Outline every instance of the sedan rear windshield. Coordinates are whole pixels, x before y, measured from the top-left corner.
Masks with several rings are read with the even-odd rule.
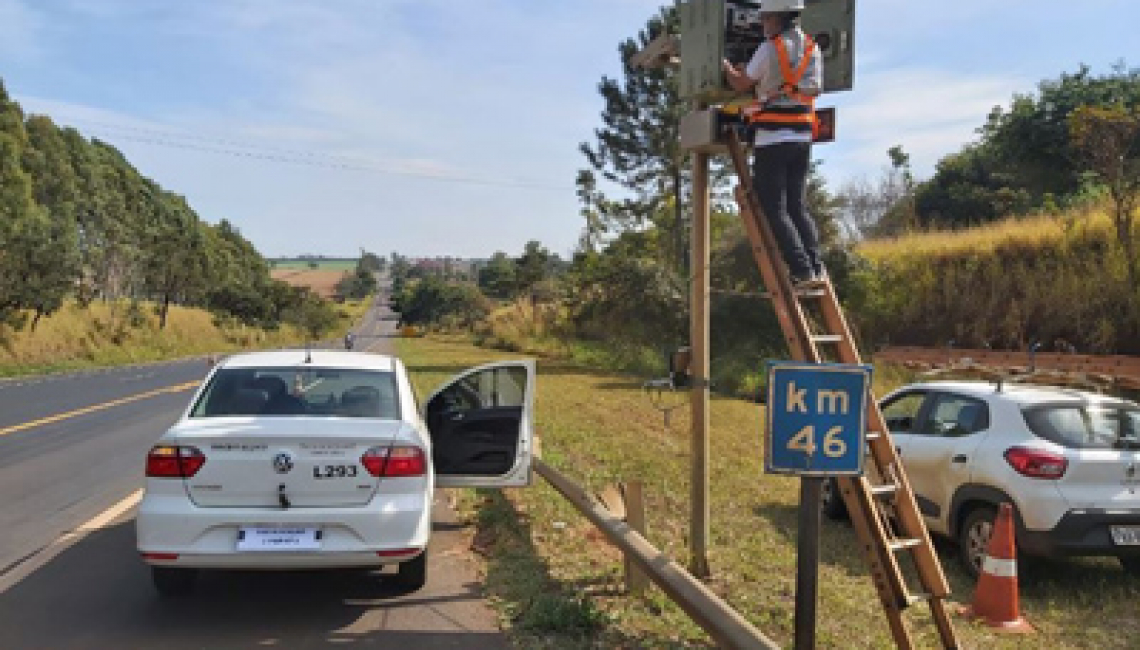
[[[351,369],[289,368],[223,368],[214,374],[209,384],[191,411],[191,417],[276,416],[337,416],[341,417],[398,419],[400,415],[395,376],[392,372]]]
[[[1027,424],[1036,435],[1069,448],[1105,449],[1116,448],[1140,449],[1140,409],[1133,405],[1125,404],[1093,405],[1083,404],[1059,404],[1028,408],[1023,411]]]

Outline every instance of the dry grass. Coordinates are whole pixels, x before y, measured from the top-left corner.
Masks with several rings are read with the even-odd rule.
[[[859,245],[858,252],[875,262],[912,258],[926,259],[958,256],[966,254],[978,256],[992,255],[1006,247],[1041,249],[1058,246],[1072,230],[1079,227],[1107,231],[1111,226],[1108,216],[1102,209],[1090,209],[1085,211],[1069,213],[1062,217],[1044,215],[1010,218],[976,227],[953,232],[942,231],[918,232],[890,238],[870,240]]]
[[[200,310],[171,305],[166,328],[160,329],[152,304],[140,303],[133,307],[127,302],[95,303],[84,309],[73,302],[40,322],[34,331],[27,329],[20,331],[0,330],[0,375],[29,374],[61,369],[122,364],[248,349],[295,345],[305,340],[304,333],[287,325],[276,331],[268,331],[242,325],[217,326],[211,314]],[[358,319],[366,307],[363,303],[349,303],[338,308],[345,325]]]
[[[518,648],[706,648],[714,645],[681,611],[654,589],[643,599],[624,595],[619,556],[564,499],[538,478],[531,488],[507,491],[461,491],[460,511],[474,527],[474,548],[484,556],[485,588]],[[596,371],[546,359],[540,360],[536,418],[545,460],[594,491],[619,478],[645,481],[650,541],[672,558],[686,563],[689,501],[689,422],[685,407],[675,411],[669,427],[640,387],[640,378]],[[797,481],[763,474],[761,451],[762,407],[740,400],[714,399],[711,412],[711,524],[710,559],[715,575],[711,586],[755,625],[786,647],[792,640],[797,497]],[[965,648],[1130,648],[1140,643],[1136,611],[1140,581],[1129,580],[1112,561],[1094,560],[1027,564],[1022,583],[1022,611],[1042,632],[1028,638],[998,637],[986,629],[962,622],[956,625]],[[817,644],[822,648],[885,648],[894,646],[851,527],[824,521]],[[422,395],[464,367],[513,355],[473,347],[461,339],[400,339],[398,346]],[[950,549],[942,552],[956,602],[969,601],[974,586],[957,568]],[[937,641],[930,624],[916,626],[918,647],[936,647]],[[903,379],[878,372],[877,391]]]
[[[327,299],[333,297],[336,284],[348,273],[342,270],[314,269],[282,269],[276,268],[271,271],[271,277],[285,282],[293,286],[301,286],[310,288],[315,293]]]

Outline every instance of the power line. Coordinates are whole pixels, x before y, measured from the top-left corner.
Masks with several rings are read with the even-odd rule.
[[[570,190],[568,186],[505,179],[498,180],[448,173],[437,173],[406,168],[402,169],[361,158],[351,158],[310,151],[287,149],[258,145],[230,139],[205,137],[190,134],[135,127],[91,120],[78,119],[73,121],[91,124],[97,127],[89,132],[101,138],[126,140],[158,146],[288,164],[312,166],[329,169],[411,177],[444,182],[452,182],[486,186],[565,191]],[[129,131],[124,133],[115,130]]]

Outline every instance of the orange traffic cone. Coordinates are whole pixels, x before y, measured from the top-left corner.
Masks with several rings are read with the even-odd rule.
[[[963,612],[968,617],[981,619],[988,625],[1001,632],[1032,633],[1035,629],[1019,614],[1019,599],[1015,540],[1011,504],[1003,503],[996,519],[972,602]]]

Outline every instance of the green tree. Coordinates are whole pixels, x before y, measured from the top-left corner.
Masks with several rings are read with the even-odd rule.
[[[74,290],[80,275],[79,236],[77,221],[79,194],[78,178],[65,143],[58,128],[46,116],[30,116],[25,125],[29,145],[24,151],[23,166],[32,183],[33,199],[47,211],[48,220],[37,225],[41,231],[30,244],[34,250],[29,252],[29,263],[35,265],[26,276],[27,288],[34,316],[30,326],[34,329],[40,318],[53,312],[61,306],[65,297]]]
[[[357,269],[363,269],[370,272],[381,272],[385,266],[385,261],[374,253],[368,252],[362,249],[360,257],[357,264]]]
[[[515,285],[517,291],[525,291],[547,278],[552,274],[556,261],[554,255],[536,240],[531,240],[525,246],[522,256],[516,260]]]
[[[34,201],[32,183],[21,164],[22,155],[28,146],[28,140],[19,106],[9,98],[4,87],[0,84],[0,321],[12,325],[22,325],[24,309],[35,307],[28,280],[37,255],[49,241],[51,229],[48,214]]]
[[[1107,107],[1119,104],[1129,110],[1140,107],[1140,70],[1128,69],[1120,63],[1107,74],[1095,76],[1086,65],[1074,73],[1063,73],[1056,79],[1041,81],[1036,94],[1017,94],[1008,108],[994,107],[979,130],[982,139],[941,160],[934,176],[916,188],[915,208],[921,224],[936,227],[956,227],[982,223],[1011,214],[1022,213],[1059,203],[1063,205],[1079,200],[1085,187],[1084,162],[1070,135],[1069,117],[1081,106]]]
[[[359,266],[351,273],[346,273],[336,285],[335,290],[335,295],[338,300],[342,301],[347,299],[360,300],[376,292],[378,285],[374,272],[367,269],[363,266]]]
[[[194,212],[182,197],[162,190],[152,181],[143,179],[151,209],[147,215],[140,256],[140,263],[145,291],[157,300],[160,328],[165,328],[170,305],[175,302],[194,302],[207,290],[209,260],[206,249],[210,240]]]
[[[1087,163],[1088,167],[1107,188],[1113,203],[1112,215],[1117,243],[1124,254],[1129,284],[1134,290],[1140,286],[1140,273],[1136,251],[1135,212],[1140,199],[1140,104],[1131,108],[1119,104],[1108,107],[1081,106],[1071,114],[1069,122],[1073,145]]]
[[[686,211],[690,180],[688,158],[679,145],[679,121],[688,108],[679,96],[675,70],[664,68],[646,70],[634,68],[629,62],[632,56],[660,34],[677,31],[678,15],[675,7],[664,7],[636,37],[624,40],[618,48],[623,67],[623,80],[604,76],[597,87],[605,104],[601,115],[603,126],[595,131],[595,144],[581,143],[580,148],[591,168],[579,171],[576,180],[579,196],[587,222],[583,243],[592,248],[606,232],[614,234],[652,224],[667,234],[661,248],[662,260],[678,271],[687,267],[687,226]],[[610,199],[599,188],[597,174],[622,188],[622,199]]]
[[[490,310],[490,303],[475,285],[469,283],[448,281],[438,275],[430,275],[409,286],[406,291],[407,295],[401,298],[401,322],[411,325],[425,325],[448,324],[469,326],[486,317]]]
[[[516,276],[516,266],[513,260],[505,253],[500,251],[495,253],[486,264],[479,269],[478,276],[478,287],[488,296],[501,299],[507,299],[513,296],[517,287]]]

